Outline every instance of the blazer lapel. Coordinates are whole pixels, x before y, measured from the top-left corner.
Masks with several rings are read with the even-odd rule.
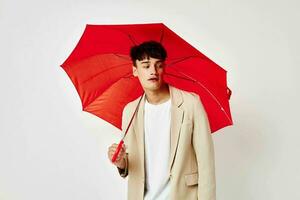
[[[171,100],[171,125],[170,136],[171,142],[170,149],[169,166],[169,170],[171,170],[176,152],[177,147],[179,138],[180,130],[183,119],[184,113],[180,106],[182,105],[183,101],[182,95],[180,91],[173,87],[169,85],[169,88]],[[134,131],[137,140],[140,157],[140,158],[142,169],[144,169],[144,159],[145,157],[144,152],[145,154],[144,147],[145,143],[144,142],[144,112],[145,98],[145,94],[143,94],[143,97],[139,106],[138,110],[136,114],[136,120],[134,121],[135,125],[132,127],[134,127]]]
[[[183,120],[184,111],[182,110],[180,106],[182,105],[183,101],[182,95],[179,90],[171,86],[169,86],[170,93],[172,105],[171,108],[171,128],[170,132],[171,142],[170,152],[169,165],[169,171],[171,171],[175,155],[176,155],[176,151],[178,143],[180,132],[181,125]]]

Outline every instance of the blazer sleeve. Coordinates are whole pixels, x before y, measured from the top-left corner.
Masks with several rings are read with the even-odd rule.
[[[193,140],[193,144],[197,160],[198,168],[198,200],[216,200],[216,188],[215,169],[214,150],[214,146],[211,134],[211,132],[206,112],[198,95],[194,102],[194,117]]]
[[[125,169],[122,169],[117,167],[119,173],[121,177],[126,178],[128,175],[128,155],[126,152],[126,156],[125,161],[126,165],[124,166],[126,166]]]

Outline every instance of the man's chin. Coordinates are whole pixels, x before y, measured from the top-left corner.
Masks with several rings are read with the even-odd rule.
[[[153,91],[157,91],[161,89],[161,85],[157,85],[153,86],[150,86],[144,87],[144,90]]]

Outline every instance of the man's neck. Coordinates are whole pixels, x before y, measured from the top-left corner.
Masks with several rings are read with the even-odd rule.
[[[160,89],[156,91],[147,91],[145,90],[146,97],[148,102],[152,104],[160,104],[166,102],[168,99],[169,101],[170,95],[169,88],[168,84],[163,84]]]

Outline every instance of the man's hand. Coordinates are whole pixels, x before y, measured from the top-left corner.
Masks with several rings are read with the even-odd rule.
[[[115,162],[112,162],[112,158],[117,148],[118,144],[115,143],[111,145],[108,150],[108,157],[112,164],[113,164],[118,167],[118,168],[123,169],[126,167],[126,161],[125,163],[126,155],[126,148],[124,144],[123,145]]]

